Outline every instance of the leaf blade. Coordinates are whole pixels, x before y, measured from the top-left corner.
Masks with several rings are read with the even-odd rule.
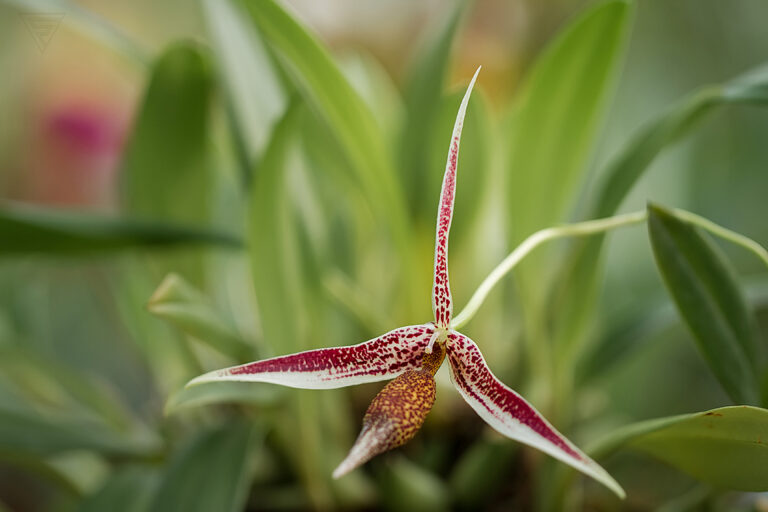
[[[245,503],[250,479],[249,459],[255,442],[254,427],[240,420],[209,431],[202,432],[195,438],[171,461],[163,478],[149,510],[155,512],[170,510],[202,511],[217,510],[234,512],[242,509]],[[204,488],[206,492],[195,492]]]
[[[749,406],[731,406],[698,413],[649,420],[628,425],[616,431],[596,445],[590,453],[605,453],[624,447],[646,452],[703,481],[717,486],[744,491],[765,491],[768,487],[768,448],[765,443],[768,435],[768,410]]]
[[[723,387],[736,403],[757,403],[758,387],[754,365],[757,360],[757,344],[750,314],[743,296],[735,280],[734,274],[727,261],[699,232],[697,228],[676,218],[672,213],[658,206],[649,205],[648,230],[657,265],[681,315],[696,339],[700,350]]]
[[[239,247],[243,244],[236,237],[220,232],[164,223],[157,223],[129,218],[114,218],[92,215],[87,215],[28,206],[6,204],[0,207],[0,234],[2,238],[0,254],[45,254],[70,255],[96,253],[137,248],[159,248],[192,245],[218,245],[228,247]]]
[[[607,98],[612,90],[626,40],[632,4],[623,0],[603,3],[588,11],[573,23],[544,51],[531,72],[515,105],[513,129],[510,142],[509,161],[515,171],[510,173],[507,193],[512,239],[515,243],[537,230],[563,220],[575,187],[579,182],[591,152]]]

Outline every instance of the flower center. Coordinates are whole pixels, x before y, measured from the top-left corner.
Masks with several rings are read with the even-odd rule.
[[[425,350],[425,354],[431,354],[433,350],[433,347],[436,342],[442,345],[447,341],[448,333],[448,329],[444,327],[436,327],[435,333],[433,333]]]

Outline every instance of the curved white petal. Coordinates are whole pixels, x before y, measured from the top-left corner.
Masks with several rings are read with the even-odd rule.
[[[247,381],[272,383],[295,388],[316,389],[328,389],[391,379],[408,370],[421,368],[424,351],[434,330],[434,324],[409,326],[396,329],[376,338],[356,345],[313,350],[272,358],[214,371],[200,376],[189,382],[188,386],[204,382],[217,381]]]
[[[622,488],[604,469],[561,434],[531,405],[517,393],[505,385],[492,374],[476,344],[466,336],[454,331],[449,334],[447,345],[447,355],[450,363],[452,379],[457,390],[482,419],[503,435],[536,448],[568,464],[605,485],[622,498],[626,495]]]

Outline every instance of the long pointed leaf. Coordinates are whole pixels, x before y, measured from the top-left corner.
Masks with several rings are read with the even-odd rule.
[[[235,237],[215,231],[169,224],[82,214],[18,205],[5,205],[0,208],[0,256],[31,253],[51,255],[69,255],[95,253],[140,248],[162,248],[166,247],[216,245],[232,247],[239,247],[243,244]]]
[[[755,404],[758,399],[758,385],[756,377],[757,347],[753,322],[744,297],[736,282],[734,273],[727,261],[712,243],[702,236],[699,229],[677,218],[673,214],[658,206],[649,205],[648,229],[657,264],[669,291],[677,305],[678,310],[693,334],[704,357],[724,388],[736,403]]]
[[[404,261],[409,261],[409,226],[407,220],[406,204],[393,167],[391,153],[385,146],[385,138],[370,110],[341,72],[327,51],[316,39],[273,0],[242,0],[260,33],[286,65],[307,103],[319,112],[339,140],[347,155],[362,189],[375,210],[385,219]]]
[[[629,1],[607,1],[591,9],[570,25],[544,52],[531,72],[517,100],[513,117],[513,130],[509,145],[510,165],[507,205],[513,242],[519,241],[533,232],[561,221],[569,208],[592,152],[605,105],[612,91],[627,37],[631,10]]]
[[[431,216],[432,210],[425,205],[420,191],[428,190],[426,178],[430,175],[430,162],[423,146],[425,134],[433,133],[438,124],[445,82],[449,72],[451,51],[467,5],[464,0],[458,0],[445,9],[442,17],[411,67],[408,75],[404,93],[406,112],[401,131],[400,156],[400,173],[402,182],[407,184],[408,201],[412,210],[427,213]],[[441,158],[443,158],[444,141],[440,138]]]
[[[254,427],[243,422],[233,422],[223,427],[201,433],[171,460],[150,508],[151,512],[161,512],[171,510],[182,510],[190,512],[207,511],[237,512],[243,509],[247,498],[250,480],[250,468],[255,439]]]

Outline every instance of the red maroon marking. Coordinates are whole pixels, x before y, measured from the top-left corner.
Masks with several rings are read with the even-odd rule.
[[[369,341],[354,346],[320,349],[263,360],[229,369],[228,374],[233,375],[286,372],[291,373],[309,373],[322,372],[317,378],[324,380],[372,375],[386,375],[402,371],[421,368],[422,354],[434,329],[420,326],[410,326],[395,330]]]

